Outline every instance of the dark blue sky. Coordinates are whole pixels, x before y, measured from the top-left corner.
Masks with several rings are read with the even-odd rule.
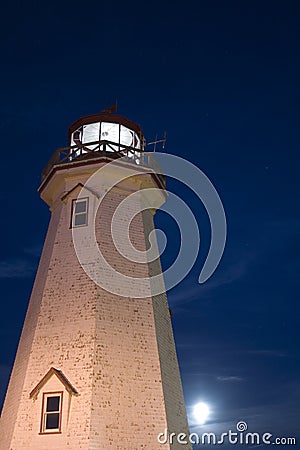
[[[188,277],[169,293],[169,297],[188,413],[194,430],[191,411],[196,402],[202,400],[211,405],[210,421],[200,430],[225,431],[240,420],[247,420],[250,431],[268,431],[278,436],[295,436],[300,434],[299,417],[300,390],[299,371],[299,191],[300,47],[300,7],[298,2],[259,1],[245,2],[154,2],[145,4],[132,2],[53,2],[47,4],[27,2],[2,6],[1,21],[1,137],[2,159],[0,281],[1,285],[0,350],[0,399],[4,396],[50,213],[36,193],[42,169],[56,148],[67,145],[67,127],[80,116],[96,113],[118,100],[119,113],[141,124],[148,141],[167,130],[168,139],[166,151],[186,158],[202,169],[215,185],[223,202],[228,222],[228,241],[222,261],[213,277],[203,285],[196,284],[209,244],[209,225],[204,209],[192,193],[172,180],[167,186],[183,198],[195,213],[204,238],[197,263]],[[165,268],[174,257],[178,242],[178,231],[170,219],[160,212],[156,220],[169,236],[169,243],[162,260]]]

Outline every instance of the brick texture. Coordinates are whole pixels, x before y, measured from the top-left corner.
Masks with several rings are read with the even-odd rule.
[[[82,168],[73,164],[54,173],[41,190],[41,195],[49,204],[51,211],[51,219],[29,305],[0,421],[0,450],[48,450],[67,449],[103,450],[180,449],[179,444],[158,444],[157,435],[167,429],[171,432],[188,432],[186,415],[173,335],[166,295],[150,295],[144,298],[136,298],[113,294],[96,285],[83,270],[75,253],[70,225],[72,202],[78,195],[77,183],[83,183],[102,163],[90,163]],[[149,275],[161,272],[159,259],[151,263],[137,263],[129,261],[118,253],[111,238],[110,223],[115,209],[127,195],[139,189],[144,181],[141,177],[148,177],[148,184],[154,186],[154,182],[149,175],[141,175],[113,189],[101,205],[96,215],[96,235],[99,246],[111,265],[124,274],[145,278],[151,292],[151,281]],[[42,402],[43,392],[63,391],[63,405],[61,434],[40,434]],[[146,251],[148,234],[153,228],[153,216],[150,211],[137,214],[129,229],[135,248]],[[35,398],[30,398],[30,393],[52,367],[61,371],[79,393],[74,396],[54,374],[42,387]],[[127,217],[121,217],[117,227],[122,234]],[[88,191],[90,208],[95,202],[95,195]],[[104,188],[96,185],[99,192]]]

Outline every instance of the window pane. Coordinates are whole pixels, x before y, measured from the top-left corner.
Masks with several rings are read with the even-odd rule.
[[[46,424],[45,428],[48,429],[59,429],[59,413],[51,413],[46,415]]]
[[[84,225],[86,224],[86,213],[82,213],[84,214],[76,214],[74,220],[74,224],[75,226]]]
[[[52,397],[48,397],[47,400],[46,412],[59,411],[60,397],[58,396],[54,396]]]
[[[85,201],[79,201],[75,203],[75,213],[81,213],[86,212],[86,208],[87,202]]]

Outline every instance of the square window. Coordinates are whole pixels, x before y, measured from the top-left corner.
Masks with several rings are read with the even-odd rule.
[[[71,227],[76,227],[83,226],[87,225],[88,221],[88,198],[84,198],[84,199],[77,200],[73,200],[72,209],[72,214]]]
[[[42,417],[41,424],[41,433],[46,433],[61,432],[62,406],[62,399],[63,395],[62,391],[57,393],[44,393],[43,396]]]

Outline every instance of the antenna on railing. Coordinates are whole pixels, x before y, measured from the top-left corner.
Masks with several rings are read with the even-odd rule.
[[[153,149],[154,153],[156,150],[156,146],[159,142],[160,143],[164,144],[162,145],[162,149],[164,149],[166,144],[166,132],[164,132],[164,136],[163,138],[158,140],[157,137],[158,137],[156,134],[155,140],[146,144],[146,146],[153,145],[154,145]]]

